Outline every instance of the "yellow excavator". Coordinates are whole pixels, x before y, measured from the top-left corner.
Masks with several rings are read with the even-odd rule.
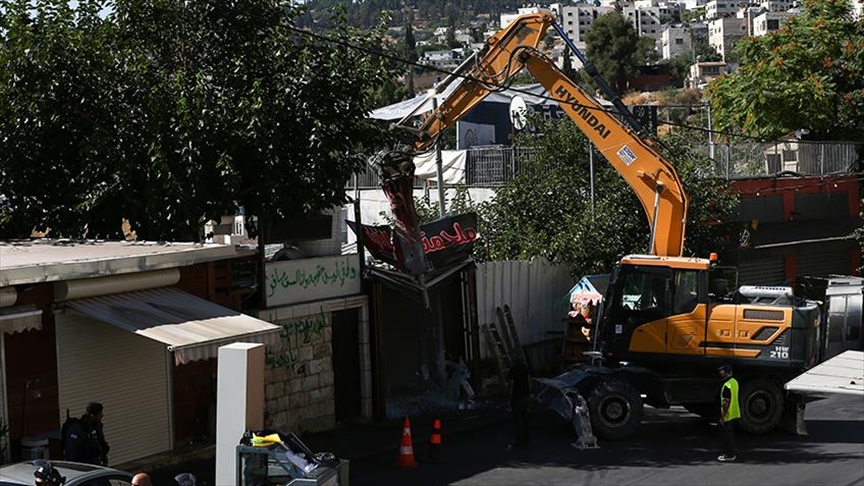
[[[555,378],[540,380],[541,395],[558,397],[545,402],[569,420],[583,399],[590,413],[591,428],[600,438],[623,438],[635,432],[643,416],[643,403],[656,407],[680,405],[704,417],[719,416],[717,366],[732,363],[741,386],[742,429],[759,434],[774,428],[785,417],[800,431],[803,426],[803,398],[784,392],[783,384],[820,361],[819,330],[820,317],[817,303],[796,298],[789,287],[746,286],[730,291],[737,283],[718,267],[714,258],[683,257],[688,196],[674,168],[656,149],[656,142],[647,135],[614,91],[547,12],[522,15],[488,39],[483,49],[469,58],[436,88],[444,98],[416,131],[415,152],[430,150],[440,133],[458,121],[489,94],[503,89],[523,68],[534,77],[638,195],[651,228],[648,253],[623,256],[612,271],[598,321],[591,364],[581,364]],[[613,108],[607,108],[558,68],[538,47],[551,26],[580,60]],[[399,123],[408,126],[410,115]]]

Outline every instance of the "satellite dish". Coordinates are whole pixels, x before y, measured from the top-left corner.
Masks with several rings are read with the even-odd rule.
[[[515,96],[510,100],[509,110],[511,122],[514,129],[519,130],[524,129],[527,123],[527,107],[525,101],[519,96]]]

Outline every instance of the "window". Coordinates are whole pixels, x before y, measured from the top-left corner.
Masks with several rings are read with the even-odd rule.
[[[683,45],[684,43],[684,39],[678,38],[675,39],[675,44],[678,45]]]
[[[766,154],[767,173],[774,174],[781,171],[781,158],[780,154]]]
[[[637,326],[666,317],[668,313],[667,293],[669,269],[665,268],[641,267],[623,267],[617,278],[617,285],[620,290],[613,296],[609,309],[609,315],[610,323],[623,325],[630,331]]]
[[[698,272],[691,270],[682,270],[674,272],[674,281],[673,315],[693,313],[698,302]]]
[[[784,150],[782,151],[783,157],[783,161],[786,162],[793,162],[797,161],[797,150]]]

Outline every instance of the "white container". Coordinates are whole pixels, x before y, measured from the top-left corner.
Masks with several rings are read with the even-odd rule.
[[[33,437],[23,437],[21,440],[21,460],[49,459],[49,441],[47,438]]]

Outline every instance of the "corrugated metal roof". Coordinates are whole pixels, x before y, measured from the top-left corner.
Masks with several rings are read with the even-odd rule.
[[[229,259],[254,254],[255,249],[246,249],[229,245],[186,243],[175,243],[96,241],[38,240],[22,242],[0,241],[0,287],[129,273],[186,266],[198,263]]]
[[[845,394],[864,395],[864,352],[852,350],[848,350],[830,359],[788,382],[785,386],[786,390],[807,394],[819,395],[830,394]]]
[[[280,327],[213,303],[174,288],[160,288],[133,292],[67,301],[67,305],[76,311],[126,330],[163,343],[175,354],[175,361],[179,364],[218,356],[218,347],[238,341],[269,344],[275,344],[279,338]]]

